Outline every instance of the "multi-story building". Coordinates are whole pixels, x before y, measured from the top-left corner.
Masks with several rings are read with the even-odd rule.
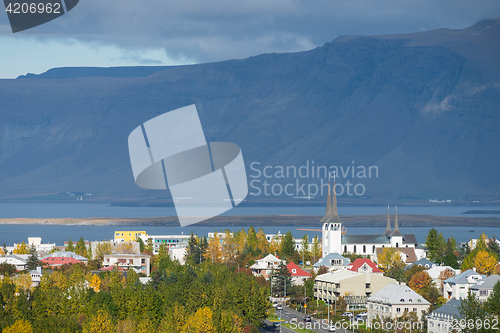
[[[126,270],[133,269],[137,273],[143,273],[147,276],[151,275],[150,274],[150,261],[151,257],[149,255],[139,254],[105,254],[104,257],[103,264],[104,268],[111,267],[117,267]]]
[[[54,267],[61,266],[69,264],[77,264],[82,263],[86,265],[88,263],[88,259],[77,254],[72,252],[66,251],[58,251],[45,256],[40,261],[44,266]]]
[[[115,231],[114,236],[114,242],[116,243],[127,242],[131,242],[136,241],[137,237],[139,236],[146,235],[147,237],[147,233],[144,231]]]
[[[367,298],[372,294],[377,292],[389,284],[396,283],[394,279],[371,273],[363,273],[346,270],[331,272],[317,276],[315,280],[314,289],[314,296],[328,303],[332,303],[341,296],[345,298],[350,309],[361,309],[365,308]]]
[[[270,254],[265,257],[261,259],[255,260],[255,262],[250,268],[255,276],[262,276],[267,279],[273,270],[276,270],[282,260],[278,259],[278,258],[271,254]]]
[[[465,299],[467,296],[470,287],[475,285],[482,280],[486,278],[486,276],[478,273],[474,269],[470,269],[459,274],[449,278],[443,281],[443,296],[448,299],[454,298],[460,300]]]
[[[165,245],[169,249],[175,247],[187,247],[189,243],[188,242],[191,235],[152,235],[142,234],[138,236],[140,237],[144,243],[148,243],[148,239],[151,239],[153,246],[153,251],[156,255],[159,252],[160,246]]]
[[[366,319],[370,322],[374,320],[377,316],[380,318],[387,318],[395,319],[401,316],[406,312],[408,313],[413,312],[421,319],[423,315],[430,305],[430,303],[406,285],[402,284],[389,284],[368,298],[367,305],[368,318]]]
[[[346,258],[341,255],[333,252],[328,254],[322,258],[316,263],[313,266],[314,271],[316,272],[323,266],[327,268],[331,271],[338,270],[343,270],[347,269],[347,268],[350,263],[350,259]]]
[[[26,268],[28,255],[16,255],[12,254],[14,255],[6,255],[0,256],[0,264],[9,264],[15,266],[17,271],[25,270]]]
[[[460,319],[458,308],[462,302],[453,298],[445,304],[438,308],[432,312],[427,316],[428,326],[427,324],[428,333],[440,333],[457,332],[457,333],[461,331],[460,326],[456,324]]]
[[[348,270],[363,273],[371,273],[379,275],[383,275],[383,271],[380,270],[370,259],[364,258],[357,258],[353,263],[349,264],[347,268]]]
[[[290,272],[292,279],[292,284],[297,285],[303,285],[304,281],[311,276],[311,274],[303,270],[299,267],[293,262],[290,262],[287,266]]]

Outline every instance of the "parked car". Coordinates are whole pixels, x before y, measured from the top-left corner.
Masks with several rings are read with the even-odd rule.
[[[274,322],[274,326],[276,327],[280,327],[280,322]]]
[[[367,313],[365,312],[363,313],[361,313],[355,316],[354,320],[357,321],[365,321],[367,318]]]
[[[290,320],[290,323],[295,322],[293,323],[297,322],[297,317],[293,316],[292,316]]]
[[[283,307],[281,305],[277,305],[276,308],[276,310],[283,310]]]
[[[311,322],[312,321],[311,316],[307,315],[309,316],[304,317],[304,322]]]
[[[352,319],[353,318],[353,314],[350,312],[346,312],[341,315],[342,316],[347,316]]]
[[[336,327],[334,325],[330,325],[328,329],[329,332],[336,332]]]

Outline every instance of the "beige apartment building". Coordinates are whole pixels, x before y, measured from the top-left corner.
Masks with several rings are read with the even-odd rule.
[[[347,270],[331,272],[317,276],[315,280],[314,289],[314,296],[326,302],[334,303],[340,295],[345,298],[349,310],[357,310],[366,308],[366,302],[368,297],[382,289],[389,284],[398,283],[394,279],[371,273],[363,273]]]

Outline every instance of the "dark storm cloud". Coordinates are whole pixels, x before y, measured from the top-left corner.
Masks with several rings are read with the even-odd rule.
[[[304,50],[319,46],[341,35],[365,35],[413,32],[445,27],[453,29],[465,28],[482,19],[500,16],[500,1],[496,0],[396,0],[246,0],[182,0],[169,1],[159,0],[82,0],[77,7],[68,14],[43,26],[27,31],[27,35],[35,36],[42,31],[51,31],[46,35],[52,37],[75,37],[83,41],[101,42],[131,49],[142,48],[163,48],[169,57],[185,57],[202,62],[234,58],[241,58],[267,52],[282,52]]]

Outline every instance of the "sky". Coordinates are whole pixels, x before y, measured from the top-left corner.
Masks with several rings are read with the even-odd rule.
[[[39,74],[55,67],[70,67],[87,66],[106,67],[117,66],[178,65],[209,62],[248,57],[265,53],[302,51],[312,49],[345,35],[373,35],[418,32],[440,28],[459,29],[467,28],[482,19],[500,17],[500,0],[245,0],[143,0],[139,1],[123,0],[80,0],[79,4],[67,14],[40,26],[13,34],[6,13],[0,13],[0,79],[12,78],[29,73]]]

